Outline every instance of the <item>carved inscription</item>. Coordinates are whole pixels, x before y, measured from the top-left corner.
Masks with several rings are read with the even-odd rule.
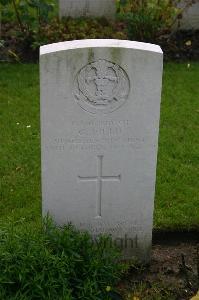
[[[129,79],[125,71],[121,67],[116,64],[103,59],[100,59],[85,66],[80,70],[76,76],[74,84],[75,92],[74,92],[77,102],[82,109],[91,113],[109,113],[119,108],[126,100],[128,96],[130,87]]]
[[[70,130],[63,136],[56,136],[53,140],[49,141],[49,149],[53,150],[62,151],[68,150],[73,151],[79,151],[83,150],[96,152],[95,151],[119,149],[140,149],[143,145],[146,139],[147,138],[136,136],[133,132],[133,126],[129,120],[109,120],[103,121],[99,120],[87,121],[80,120],[76,121],[72,121],[67,127]]]

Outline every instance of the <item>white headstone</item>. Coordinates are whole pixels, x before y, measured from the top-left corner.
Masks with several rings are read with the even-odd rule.
[[[184,10],[182,14],[181,19],[179,19],[176,25],[176,26],[178,29],[191,30],[198,30],[199,28],[199,1],[195,1],[195,3],[193,3]],[[181,0],[178,5],[178,7],[183,9],[185,6],[186,8],[187,0]]]
[[[85,16],[89,17],[90,16],[99,17],[103,16],[108,18],[112,18],[115,16],[116,10],[116,4],[115,0],[59,0],[59,11],[60,17],[67,16],[76,17]]]
[[[158,138],[162,72],[162,52],[159,46],[137,42],[117,40],[82,40],[65,42],[42,46],[40,54],[41,90],[41,117],[43,215],[50,213],[58,224],[71,222],[80,229],[88,230],[95,236],[102,233],[111,235],[112,241],[121,247],[125,258],[137,257],[143,261],[149,261],[152,231]]]

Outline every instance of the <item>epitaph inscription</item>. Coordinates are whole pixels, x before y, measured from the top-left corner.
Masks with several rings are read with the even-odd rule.
[[[75,97],[77,101],[81,108],[88,112],[93,113],[109,113],[117,109],[124,104],[128,96],[130,87],[129,79],[126,73],[120,66],[116,64],[102,59],[100,59],[85,66],[80,70],[76,76],[74,85],[75,87]]]

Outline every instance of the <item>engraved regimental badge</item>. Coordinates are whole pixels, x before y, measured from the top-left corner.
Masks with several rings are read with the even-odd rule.
[[[128,77],[126,73],[120,66],[116,64],[102,59],[100,59],[85,66],[77,73],[74,84],[75,86],[75,97],[78,103],[82,109],[91,113],[109,113],[117,109],[124,104],[128,96],[130,86]]]

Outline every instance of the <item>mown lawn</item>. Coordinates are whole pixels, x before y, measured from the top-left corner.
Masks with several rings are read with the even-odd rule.
[[[179,64],[169,63],[164,66],[163,88],[160,129],[155,208],[154,227],[162,229],[184,229],[199,228],[199,186],[198,182],[199,174],[198,164],[199,160],[198,129],[199,121],[199,63],[191,63],[189,69],[186,63]],[[27,224],[37,224],[40,220],[41,212],[40,157],[39,110],[39,78],[38,65],[9,64],[1,63],[0,68],[0,191],[0,217],[2,222],[23,218],[27,219]]]

